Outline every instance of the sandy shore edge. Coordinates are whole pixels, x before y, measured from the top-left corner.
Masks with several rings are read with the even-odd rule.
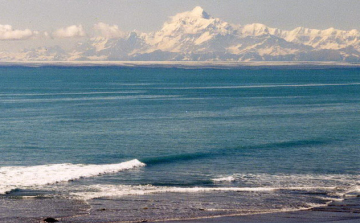
[[[293,211],[250,215],[230,216],[219,217],[211,218],[206,218],[185,220],[181,220],[159,221],[165,223],[202,223],[206,222],[213,223],[310,223],[315,222],[330,223],[360,223],[360,196],[356,196],[358,197],[346,198],[342,201],[338,201],[332,202],[327,206],[312,208],[308,210]]]

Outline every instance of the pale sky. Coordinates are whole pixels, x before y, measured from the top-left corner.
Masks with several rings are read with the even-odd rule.
[[[126,32],[134,30],[146,32],[158,30],[169,17],[177,13],[191,10],[196,6],[200,6],[211,15],[231,23],[243,25],[251,23],[262,23],[271,27],[290,30],[300,26],[319,29],[325,29],[330,27],[347,30],[354,29],[360,30],[360,0],[0,0],[0,49],[36,45],[41,42],[50,44],[53,42],[66,44],[71,40],[56,40],[56,37],[80,37],[91,35],[94,25],[100,22],[111,25],[117,25],[118,29]],[[54,39],[41,39],[24,40],[30,31],[35,32],[50,34]],[[1,37],[1,33],[10,31],[20,39],[15,41],[7,36]],[[70,30],[65,28],[73,26]],[[22,31],[16,33],[12,31]]]

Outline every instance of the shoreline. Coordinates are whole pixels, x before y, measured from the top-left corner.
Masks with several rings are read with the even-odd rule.
[[[161,223],[235,223],[309,223],[317,222],[328,223],[355,223],[360,222],[360,196],[347,198],[343,201],[335,201],[325,206],[317,207],[306,210],[299,210],[278,212],[266,213],[242,214],[235,214],[216,216],[207,216],[192,218],[190,216],[186,219],[152,220],[143,215],[143,219],[125,220],[120,212],[116,212],[117,208],[124,208],[122,202],[118,201],[110,201],[111,206],[102,206],[99,204],[110,200],[97,200],[89,203],[82,201],[62,199],[58,200],[48,199],[29,199],[21,200],[28,204],[18,206],[22,201],[18,199],[12,200],[14,204],[0,211],[0,222],[23,223],[45,222],[46,217],[55,219],[59,222],[68,223],[89,223],[93,222],[102,223],[122,223],[126,222],[133,223],[138,222]],[[15,207],[23,207],[19,210],[14,209],[12,216],[5,217],[1,217],[1,213],[7,209],[10,210]],[[22,213],[22,208],[28,209],[26,213]]]
[[[264,61],[242,62],[216,61],[0,61],[0,67],[20,66],[21,67],[119,67],[130,68],[128,67],[147,68],[171,68],[194,69],[277,69],[323,69],[346,68],[360,68],[360,63],[338,62],[326,62],[316,61],[312,62],[306,61]]]
[[[273,213],[269,213],[248,215],[228,216],[222,216],[210,218],[204,218],[185,220],[154,221],[149,221],[147,222],[158,223],[203,223],[207,222],[212,223],[269,223],[314,223],[312,222],[332,223],[336,222],[341,223],[356,223],[360,222],[360,214],[356,213],[338,212],[323,212],[305,211],[300,211],[283,212]]]
[[[124,208],[124,204],[122,202],[118,201],[111,202],[106,205],[109,200],[97,200],[89,203],[90,207],[87,214],[83,212],[81,215],[58,218],[59,222],[70,223],[91,223],[89,222],[106,223],[142,222],[163,223],[238,223],[304,223],[311,223],[316,222],[331,223],[355,223],[360,222],[360,196],[358,195],[355,197],[345,197],[343,201],[333,201],[326,205],[307,209],[308,210],[298,210],[261,213],[245,214],[237,214],[206,216],[202,216],[184,219],[152,220],[146,217],[145,211],[142,219],[124,220],[120,219],[123,217],[121,213],[116,211],[119,208]],[[101,202],[104,206],[100,206]]]
[[[324,206],[316,207],[305,210],[290,211],[282,212],[264,213],[245,215],[220,216],[205,218],[177,220],[153,221],[148,221],[155,223],[155,222],[166,223],[207,223],[205,222],[214,223],[286,223],[311,223],[315,222],[330,223],[330,222],[335,223],[355,223],[360,222],[360,195],[356,196],[357,197],[346,198],[342,201],[334,201]]]

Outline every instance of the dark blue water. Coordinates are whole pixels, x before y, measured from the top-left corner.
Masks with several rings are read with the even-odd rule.
[[[89,67],[68,68],[46,67],[39,68],[3,67],[0,71],[0,143],[0,167],[28,167],[55,164],[94,164],[99,165],[114,164],[136,159],[146,164],[146,167],[80,180],[74,184],[139,185],[190,187],[227,187],[306,186],[340,186],[358,187],[360,166],[360,69],[320,69],[316,70],[266,69],[255,70],[233,69],[197,69]],[[213,180],[232,176],[232,180],[219,181]]]

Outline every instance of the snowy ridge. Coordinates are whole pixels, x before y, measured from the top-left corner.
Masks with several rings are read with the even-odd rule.
[[[208,14],[200,7],[196,7],[191,11],[177,14],[176,16],[172,17],[171,21],[165,23],[161,30],[148,37],[147,43],[152,46],[152,50],[160,50],[174,52],[181,52],[184,50],[192,50],[198,51],[197,46],[209,41],[217,35],[222,35],[231,34],[233,31],[231,25],[216,18],[212,17]]]
[[[123,35],[91,38],[84,42],[78,43],[74,49],[67,52],[58,47],[25,50],[18,54],[0,53],[0,60],[15,61],[335,61],[360,62],[360,32],[354,29],[349,31],[340,30],[333,28],[322,30],[299,27],[292,30],[283,30],[256,23],[245,25],[235,25],[213,17],[198,5],[193,10],[176,14],[167,21],[160,30],[152,33],[131,32]]]

